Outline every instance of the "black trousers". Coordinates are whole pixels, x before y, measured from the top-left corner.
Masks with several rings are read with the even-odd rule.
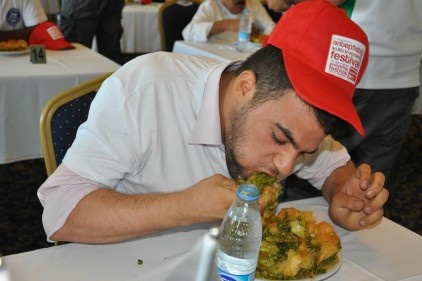
[[[122,58],[120,45],[120,41],[123,31],[121,23],[122,11],[125,1],[123,0],[62,0],[59,25],[67,41],[80,43],[91,48],[94,37],[96,38],[98,52],[103,55],[120,64],[122,63]]]
[[[365,136],[360,135],[354,131],[347,135],[340,137],[336,137],[347,149],[356,165],[363,163],[369,163],[372,167],[374,171],[380,171],[384,173],[386,177],[386,182],[385,186],[391,191],[393,191],[392,180],[392,173],[394,165],[402,147],[404,139],[410,123],[411,111],[413,105],[419,94],[419,86],[414,88],[396,89],[378,89],[374,90],[360,89],[356,90],[353,100],[365,130]]]

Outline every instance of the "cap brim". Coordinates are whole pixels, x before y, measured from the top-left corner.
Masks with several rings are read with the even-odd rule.
[[[304,101],[316,107],[342,119],[350,124],[363,136],[364,134],[364,130],[352,100],[350,97],[353,96],[339,86],[332,82],[328,74],[324,75],[317,71],[312,69],[309,65],[304,63],[293,55],[283,51],[283,57],[288,75],[295,91]]]
[[[66,41],[62,40],[56,40],[56,41],[49,43],[51,44],[46,44],[46,49],[57,50],[74,49],[75,47],[73,45]]]

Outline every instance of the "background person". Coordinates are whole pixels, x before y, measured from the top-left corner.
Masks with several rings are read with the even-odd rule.
[[[260,0],[205,0],[199,7],[196,13],[189,24],[184,29],[182,33],[184,40],[188,41],[201,42],[220,40],[230,42],[237,42],[238,36],[240,17],[244,9],[248,8],[253,21],[253,29],[255,34],[259,33],[269,35],[275,24],[264,8]]]
[[[93,39],[95,38],[99,53],[122,65],[122,57],[120,45],[120,41],[123,31],[121,23],[122,12],[125,2],[124,0],[62,0],[59,25],[66,39],[70,42],[75,42],[80,43],[90,48],[92,47]]]
[[[328,136],[348,122],[361,133],[364,131],[351,101],[355,86],[348,78],[337,76],[325,71],[333,38],[352,42],[360,52],[355,80],[359,81],[367,62],[367,38],[363,31],[351,21],[335,6],[324,0],[298,5],[283,16],[268,39],[268,45],[254,53],[244,62],[229,63],[202,57],[159,52],[141,56],[126,64],[105,81],[93,101],[87,121],[79,127],[76,138],[60,166],[38,190],[38,196],[44,208],[43,224],[49,240],[91,243],[108,243],[129,239],[172,228],[221,220],[235,198],[236,183],[234,179],[251,176],[256,171],[284,177],[292,173],[312,181],[316,187],[322,189],[324,196],[329,203],[329,213],[334,222],[347,229],[356,230],[377,224],[383,215],[382,207],[388,197],[388,191],[383,188],[384,176],[380,173],[372,173],[370,166],[363,164],[356,169],[343,146]],[[297,24],[303,14],[307,14],[307,24]],[[329,65],[339,65],[337,60],[328,59]],[[261,208],[267,203],[261,200]],[[311,80],[303,79],[303,74]]]
[[[4,41],[12,39],[23,39],[28,42],[29,37],[34,27],[43,22],[47,21],[47,17],[43,9],[39,0],[9,0],[5,1],[0,1],[0,41]]]
[[[357,86],[353,100],[365,129],[365,136],[360,135],[352,131],[348,134],[336,137],[348,150],[355,164],[369,163],[375,171],[380,171],[386,176],[386,186],[392,193],[394,190],[392,172],[398,156],[402,147],[406,132],[410,123],[411,111],[415,101],[419,94],[420,80],[420,62],[422,55],[422,1],[416,0],[405,0],[401,1],[387,0],[330,0],[347,11],[348,16],[362,28],[368,36],[370,46],[369,63],[361,81]],[[292,5],[303,1],[268,0],[269,7],[275,11],[282,12]]]

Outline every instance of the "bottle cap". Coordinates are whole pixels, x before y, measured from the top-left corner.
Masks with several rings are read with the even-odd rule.
[[[245,184],[241,184],[237,190],[237,194],[238,198],[239,198],[246,201],[253,201],[258,199],[259,197],[259,193],[258,189],[255,185],[247,183]]]

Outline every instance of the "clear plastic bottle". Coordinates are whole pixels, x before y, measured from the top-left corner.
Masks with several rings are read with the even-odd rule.
[[[241,281],[254,280],[255,272],[257,264],[262,235],[262,228],[261,217],[257,201],[259,194],[258,188],[251,184],[241,184],[237,191],[237,198],[228,211],[222,223],[220,231],[220,239],[216,255],[216,264],[220,280],[228,280]]]
[[[250,36],[252,27],[252,20],[250,15],[250,11],[246,8],[245,8],[242,13],[241,18],[240,16],[239,31],[238,36],[237,49],[240,51],[244,51],[247,47],[248,44],[250,40]]]

